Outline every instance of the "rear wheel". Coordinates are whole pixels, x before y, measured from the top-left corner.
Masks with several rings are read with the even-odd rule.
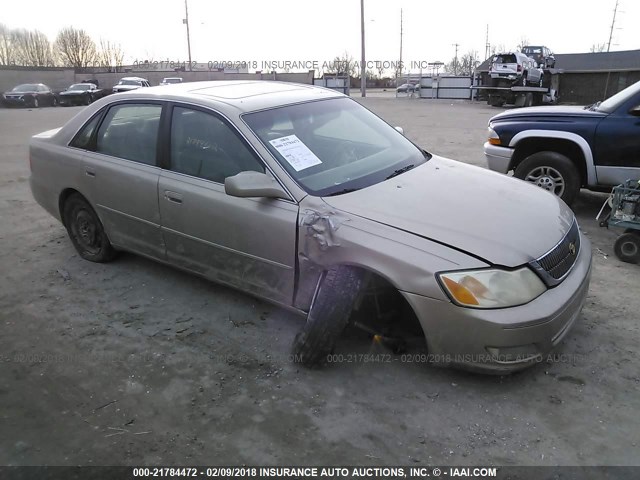
[[[614,245],[614,251],[617,257],[621,260],[628,263],[636,263],[640,262],[640,234],[632,232],[628,232],[619,236]]]
[[[66,227],[70,238],[75,248],[81,257],[90,261],[100,263],[111,261],[116,256],[116,252],[112,246],[96,213],[86,200],[79,194],[76,193],[69,196],[64,205],[64,223]]]
[[[580,188],[580,175],[576,167],[569,158],[559,153],[550,151],[543,151],[531,155],[523,160],[516,168],[514,174],[516,177],[534,184],[560,197],[563,201],[569,205],[575,200]]]

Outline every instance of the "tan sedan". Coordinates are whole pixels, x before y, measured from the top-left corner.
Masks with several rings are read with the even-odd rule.
[[[557,197],[522,181],[427,153],[357,102],[334,91],[310,86],[271,82],[199,82],[147,88],[104,98],[86,108],[62,128],[34,136],[30,144],[31,186],[35,200],[64,224],[77,251],[86,260],[101,262],[112,260],[119,249],[135,252],[237,288],[302,314],[307,319],[293,346],[298,358],[307,365],[324,361],[356,308],[362,309],[372,302],[371,291],[391,293],[398,311],[417,320],[434,362],[505,372],[532,365],[562,340],[578,317],[587,294],[591,269],[591,250],[570,209]]]

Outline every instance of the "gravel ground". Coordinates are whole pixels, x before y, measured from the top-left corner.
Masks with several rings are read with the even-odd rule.
[[[639,266],[621,263],[612,253],[616,232],[600,229],[594,218],[605,196],[584,191],[575,209],[582,228],[593,242],[595,268],[589,297],[580,319],[554,357],[522,373],[504,377],[484,376],[394,360],[387,363],[342,363],[318,370],[306,370],[289,361],[289,346],[301,323],[301,318],[253,298],[128,253],[109,265],[93,264],[77,257],[63,227],[34,202],[29,191],[28,140],[32,134],[61,125],[80,109],[75,107],[32,110],[0,109],[0,305],[0,465],[278,464],[539,465],[640,465],[640,370],[638,313],[640,309]],[[406,134],[429,151],[473,164],[485,165],[482,152],[487,120],[500,110],[482,104],[409,99],[374,93],[361,102],[394,125],[404,126]],[[380,347],[359,336],[340,343],[339,352],[377,352]]]

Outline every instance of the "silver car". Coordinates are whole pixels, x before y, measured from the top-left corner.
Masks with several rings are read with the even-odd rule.
[[[36,201],[65,225],[75,249],[88,261],[103,262],[113,259],[119,249],[140,254],[237,288],[292,310],[307,319],[294,343],[295,358],[308,365],[324,361],[351,317],[376,304],[379,292],[388,292],[404,318],[414,319],[426,341],[429,359],[437,363],[505,373],[536,363],[564,338],[578,317],[587,294],[591,270],[590,241],[581,233],[571,210],[554,195],[519,180],[427,153],[357,102],[335,91],[311,86],[272,82],[198,82],[140,89],[94,102],[61,128],[33,136],[30,146],[31,188]]]
[[[520,52],[512,52],[498,54],[493,57],[490,70],[490,76],[494,85],[501,87],[500,82],[504,82],[517,85],[542,87],[544,71],[537,64],[535,60]]]

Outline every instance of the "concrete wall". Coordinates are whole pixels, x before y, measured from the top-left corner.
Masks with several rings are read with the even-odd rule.
[[[20,84],[29,83],[42,83],[47,85],[54,90],[61,90],[76,82],[75,73],[73,69],[43,69],[41,70],[24,68],[10,69],[4,67],[0,67],[0,92],[5,92]]]
[[[158,85],[164,77],[181,77],[186,81],[227,80],[273,80],[309,84],[313,83],[313,71],[301,73],[278,73],[272,74],[247,73],[199,72],[144,72],[138,71],[130,73],[97,73],[93,74],[77,73],[72,69],[41,69],[0,67],[0,93],[9,90],[15,86],[24,83],[44,83],[56,91],[60,91],[74,83],[89,79],[97,79],[101,88],[110,88],[118,82],[120,78],[128,76],[138,76],[148,79],[152,85]]]

